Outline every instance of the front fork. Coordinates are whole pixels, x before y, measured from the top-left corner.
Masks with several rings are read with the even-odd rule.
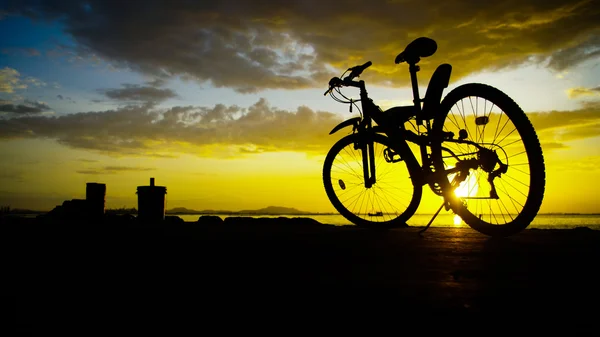
[[[363,169],[365,188],[371,188],[374,183],[375,185],[376,179],[375,162],[374,145],[372,139],[371,141],[361,142],[360,146],[362,155]]]

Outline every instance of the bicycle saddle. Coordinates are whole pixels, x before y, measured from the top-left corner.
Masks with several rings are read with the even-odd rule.
[[[405,61],[410,64],[415,64],[419,62],[421,57],[427,57],[433,55],[437,49],[437,43],[432,39],[425,37],[419,37],[410,43],[395,59],[395,63],[398,64]]]

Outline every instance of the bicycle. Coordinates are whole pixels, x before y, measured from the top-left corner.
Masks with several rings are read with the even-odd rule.
[[[395,59],[396,65],[405,62],[409,65],[414,105],[394,107],[384,111],[369,98],[364,81],[354,81],[372,62],[347,69],[340,77],[331,78],[326,93],[337,101],[357,108],[361,115],[340,123],[331,130],[331,135],[347,127],[352,127],[352,133],[337,141],[329,151],[324,162],[323,175],[325,191],[333,206],[349,221],[362,227],[387,229],[406,225],[406,221],[414,215],[421,201],[424,184],[444,200],[431,220],[419,233],[426,231],[442,209],[452,211],[473,229],[490,236],[510,236],[526,228],[537,215],[543,199],[545,186],[545,166],[541,146],[533,126],[521,108],[508,96],[494,87],[478,83],[465,84],[455,88],[442,99],[442,93],[449,83],[452,65],[442,63],[432,75],[423,100],[419,95],[417,74],[421,58],[432,56],[437,49],[437,43],[432,39],[420,37],[410,43]],[[342,86],[360,88],[360,100],[349,99],[341,93]],[[419,146],[421,164],[409,146],[409,142]]]

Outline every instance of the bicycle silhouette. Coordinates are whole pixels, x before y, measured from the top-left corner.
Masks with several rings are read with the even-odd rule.
[[[396,64],[408,62],[415,105],[396,107],[383,111],[368,97],[364,81],[354,81],[372,62],[349,68],[350,74],[342,79],[335,77],[330,80],[327,93],[337,101],[357,108],[362,116],[349,119],[336,126],[329,135],[350,126],[353,132],[336,142],[326,156],[323,169],[324,185],[328,198],[341,215],[358,226],[374,228],[389,228],[403,225],[416,211],[421,201],[423,185],[428,185],[435,194],[443,198],[443,202],[422,232],[428,228],[442,209],[451,210],[473,229],[490,236],[510,236],[526,228],[538,213],[543,198],[545,186],[545,164],[540,143],[533,127],[523,110],[509,97],[501,91],[485,84],[471,83],[458,86],[441,101],[443,90],[448,86],[452,68],[450,64],[442,64],[433,73],[423,100],[419,95],[417,73],[421,68],[417,65],[421,58],[433,55],[438,48],[435,41],[423,36],[413,41],[395,59]],[[355,87],[360,89],[360,100],[349,99],[341,93],[340,87]],[[417,159],[407,142],[419,145],[421,164]],[[356,104],[357,100],[361,102],[361,109]]]

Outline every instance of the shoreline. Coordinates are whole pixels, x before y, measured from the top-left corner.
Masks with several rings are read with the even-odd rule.
[[[249,223],[254,223],[260,220],[272,223],[274,221],[284,223],[292,221],[295,223],[318,224],[336,227],[356,227],[354,224],[344,221],[344,223],[328,223],[321,220],[331,217],[339,218],[345,220],[339,215],[331,216],[323,215],[314,217],[299,215],[267,215],[263,216],[249,215],[214,214],[205,215],[187,215],[197,219],[192,222],[177,215],[166,215],[164,221],[152,224],[152,226],[168,226],[180,224],[193,225],[197,225],[221,223],[225,225],[235,222],[246,221]],[[89,222],[84,219],[78,218],[70,218],[50,217],[46,215],[27,216],[11,215],[4,215],[0,217],[0,225],[11,225],[15,224],[30,225],[42,224],[51,225],[69,225],[69,223],[75,223],[80,224]],[[573,223],[568,225],[554,224],[535,224],[535,222],[528,226],[525,230],[570,230],[580,228],[587,228],[594,231],[600,231],[600,223]],[[118,225],[133,225],[146,226],[137,222],[137,218],[132,215],[115,215],[109,214],[99,221],[90,222],[89,225],[103,225],[107,226]],[[472,229],[464,222],[459,225],[448,223],[441,223],[434,221],[430,228],[443,228]],[[417,216],[428,216],[426,215],[416,215],[407,221],[407,227],[412,228],[424,228],[425,224],[413,223],[412,219]],[[443,214],[447,218],[455,215]]]

